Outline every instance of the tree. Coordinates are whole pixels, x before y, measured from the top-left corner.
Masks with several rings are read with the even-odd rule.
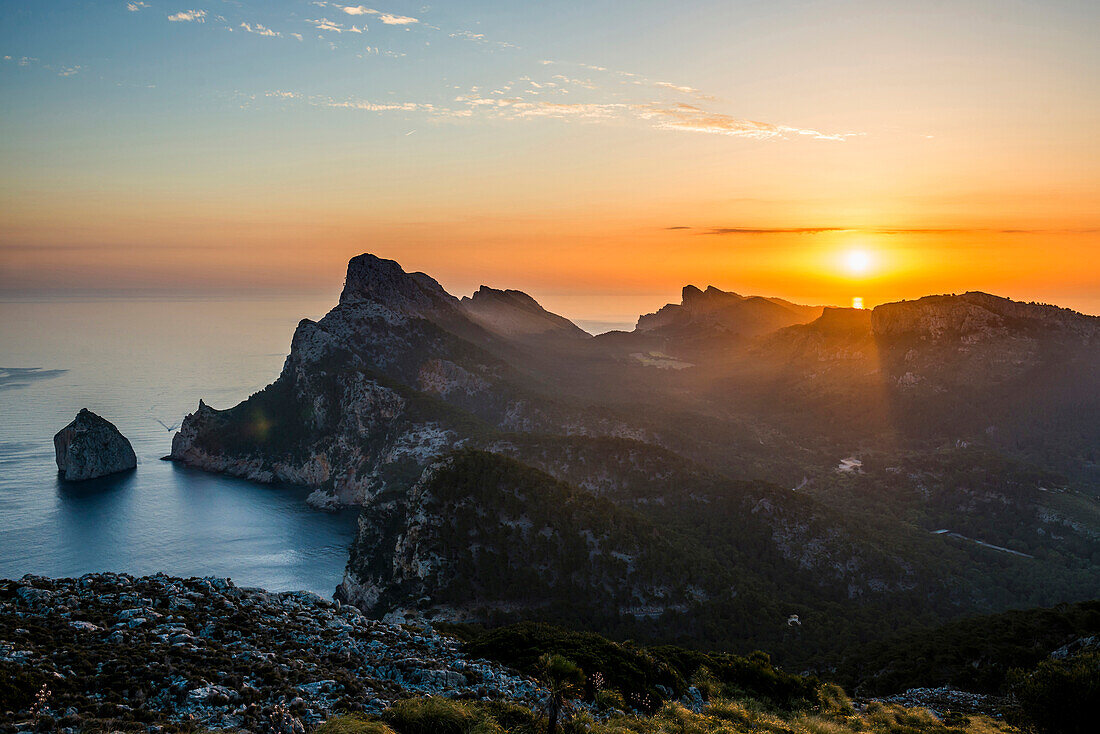
[[[560,655],[547,655],[540,657],[540,677],[549,694],[544,706],[547,717],[547,734],[555,734],[560,716],[572,709],[572,705],[569,700],[583,693],[584,675],[582,671],[575,663]]]

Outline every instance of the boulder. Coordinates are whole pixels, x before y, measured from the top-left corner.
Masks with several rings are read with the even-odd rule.
[[[54,436],[55,456],[58,469],[65,480],[74,481],[86,480],[136,468],[136,455],[130,443],[113,424],[85,408],[81,410],[73,421]]]

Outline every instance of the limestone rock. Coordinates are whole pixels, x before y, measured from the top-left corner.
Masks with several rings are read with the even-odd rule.
[[[534,298],[519,290],[500,290],[483,285],[470,297],[462,297],[460,304],[466,315],[490,331],[510,338],[539,337],[551,337],[577,339],[591,339],[590,335],[565,318],[544,309]]]
[[[85,408],[81,410],[73,421],[54,436],[55,456],[59,471],[67,481],[87,480],[136,468],[136,455],[130,443],[113,424]]]

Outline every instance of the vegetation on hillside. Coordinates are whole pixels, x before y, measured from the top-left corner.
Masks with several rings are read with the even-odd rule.
[[[588,697],[595,696],[597,681],[601,690],[615,692],[623,701],[632,703],[636,709],[647,700],[651,711],[669,699],[678,699],[687,694],[690,686],[698,685],[716,694],[731,697],[750,697],[771,707],[792,708],[807,705],[815,699],[818,682],[812,677],[790,674],[772,665],[768,656],[761,652],[740,656],[727,653],[709,653],[670,645],[650,646],[612,641],[595,633],[571,630],[547,624],[525,622],[495,629],[464,625],[444,625],[443,629],[465,640],[464,651],[469,655],[490,659],[529,674],[538,674],[540,658],[547,654],[561,655],[576,662],[589,676]]]
[[[609,716],[583,712],[559,728],[565,734],[945,734],[1018,734],[1020,730],[1004,722],[982,716],[951,715],[940,718],[927,711],[874,702],[858,710],[840,690],[827,690],[815,705],[804,710],[783,712],[770,711],[751,700],[714,699],[697,712],[677,703],[668,703],[651,715],[613,713]],[[331,719],[317,730],[317,734],[544,734],[547,730],[547,721],[535,712],[509,704],[454,701],[445,699],[429,698],[403,700],[378,717],[355,715]]]
[[[854,651],[837,671],[837,676],[859,694],[874,695],[893,693],[916,687],[935,687],[948,685],[970,691],[1003,695],[1013,691],[1012,669],[1031,670],[1053,652],[1077,640],[1100,637],[1100,601],[1089,601],[1050,608],[1015,611],[964,619],[935,628],[908,632],[892,639],[871,644]]]

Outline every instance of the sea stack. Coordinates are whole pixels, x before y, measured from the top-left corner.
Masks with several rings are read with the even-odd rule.
[[[113,424],[85,408],[81,409],[74,420],[54,436],[55,456],[59,472],[67,481],[82,481],[136,468],[136,455],[130,443]]]

